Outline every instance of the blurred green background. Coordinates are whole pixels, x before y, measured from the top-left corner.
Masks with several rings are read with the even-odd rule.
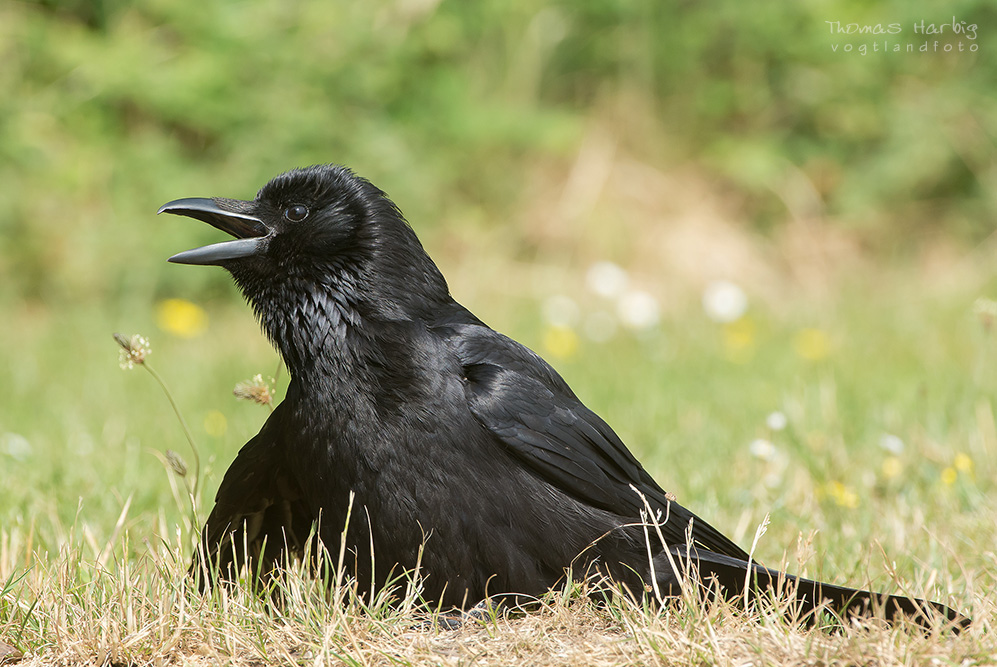
[[[896,548],[916,534],[920,558],[944,557],[919,529],[944,516],[943,541],[992,544],[995,450],[993,339],[986,298],[995,298],[997,59],[991,41],[997,6],[984,0],[772,3],[599,0],[544,2],[400,0],[396,2],[7,0],[0,3],[0,332],[0,523],[7,546],[0,549],[0,572],[30,560],[30,550],[56,548],[79,515],[94,535],[107,535],[130,496],[130,524],[146,532],[178,521],[165,471],[150,450],[190,453],[167,403],[151,379],[119,370],[111,332],[143,333],[203,449],[206,503],[235,452],[260,426],[266,411],[232,398],[232,385],[257,373],[287,379],[224,271],[167,265],[169,254],[218,239],[217,231],[189,220],[154,216],[161,203],[183,196],[251,197],[270,177],[289,168],[323,162],[346,163],[393,196],[449,279],[455,296],[485,320],[549,356],[587,402],[616,427],[664,486],[744,543],[767,510],[782,526],[765,553],[778,559],[786,537],[815,526],[851,539],[820,547],[846,571],[874,534]],[[746,311],[711,316],[699,303],[717,279],[746,301]],[[593,266],[621,266],[636,317]],[[902,27],[898,35],[834,34],[832,22]],[[948,26],[940,36],[914,33],[920,22]],[[776,430],[766,419],[775,411],[789,422]]]

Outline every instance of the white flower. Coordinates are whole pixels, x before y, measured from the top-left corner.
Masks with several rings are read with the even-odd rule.
[[[975,300],[973,305],[974,311],[977,315],[984,315],[989,317],[992,319],[997,317],[997,301],[982,297],[980,297]]]
[[[561,327],[572,327],[578,322],[580,315],[580,309],[577,303],[570,297],[563,295],[552,295],[544,300],[542,307],[543,316],[546,322],[551,325]]]
[[[774,431],[780,431],[786,428],[788,421],[786,415],[780,411],[774,411],[766,417],[766,424],[768,428]]]
[[[23,436],[17,433],[7,432],[0,435],[0,453],[5,454],[19,461],[25,461],[31,453],[32,449],[31,443]]]
[[[652,295],[644,291],[634,290],[624,294],[617,303],[617,311],[622,323],[629,328],[640,330],[647,329],[657,324],[660,318],[660,309],[657,299]]]
[[[905,445],[903,441],[898,436],[887,433],[881,435],[878,446],[894,455],[899,455],[904,451]]]
[[[702,304],[707,316],[712,320],[719,323],[726,323],[736,321],[746,312],[748,305],[747,297],[743,289],[736,284],[725,280],[718,280],[709,283],[704,290],[702,298]]]
[[[585,319],[583,327],[584,334],[589,340],[599,343],[605,342],[611,339],[616,333],[618,324],[613,315],[605,311],[597,311],[588,315]]]
[[[759,438],[752,441],[749,446],[749,450],[752,455],[764,461],[773,461],[777,455],[777,451],[775,445],[766,439]]]
[[[626,289],[629,279],[626,271],[616,264],[608,261],[601,261],[593,264],[588,270],[586,276],[586,281],[589,288],[598,295],[608,298],[613,298],[622,294]]]

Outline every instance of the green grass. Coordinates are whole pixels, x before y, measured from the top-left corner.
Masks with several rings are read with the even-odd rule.
[[[755,553],[762,562],[781,564],[824,580],[920,594],[972,613],[981,623],[969,639],[937,640],[929,649],[954,660],[996,649],[984,631],[992,622],[997,566],[993,555],[997,467],[995,332],[986,330],[974,313],[974,299],[994,294],[984,271],[945,287],[932,284],[911,271],[880,270],[845,282],[823,297],[751,295],[751,351],[731,353],[722,325],[707,320],[690,290],[669,304],[657,329],[638,335],[622,332],[604,344],[581,339],[573,355],[558,359],[545,351],[541,300],[547,288],[528,288],[534,273],[526,270],[513,284],[483,281],[466,304],[493,325],[547,355],[586,402],[614,426],[656,479],[683,503],[746,546],[767,514],[772,520]],[[0,380],[9,390],[0,410],[0,583],[0,635],[32,654],[74,662],[106,658],[139,664],[167,655],[213,655],[224,659],[309,662],[318,650],[360,664],[390,662],[382,651],[397,652],[399,661],[451,660],[448,634],[406,629],[412,618],[389,607],[367,617],[358,610],[337,613],[312,595],[299,619],[237,590],[233,599],[202,599],[182,586],[193,534],[181,484],[156,455],[172,449],[192,463],[182,431],[158,385],[141,368],[121,371],[112,331],[141,332],[152,340],[151,362],[165,379],[192,427],[202,457],[201,517],[230,460],[267,417],[266,408],[234,399],[232,386],[258,373],[277,375],[278,394],[286,378],[245,305],[212,301],[208,329],[196,339],[176,338],[155,327],[152,303],[114,312],[15,306],[0,341],[12,354]],[[668,649],[667,660],[726,662],[773,639],[730,610],[650,614],[596,609],[579,600],[555,600],[535,619],[504,619],[485,629],[463,631],[470,642],[509,642],[528,625],[556,644],[592,621],[624,655],[649,657],[675,632],[696,643],[705,624],[719,622],[740,646],[681,656]],[[771,620],[788,656],[820,658],[820,651],[854,651],[855,636],[804,635]],[[807,361],[794,346],[800,330],[819,328],[831,343],[825,358]],[[922,640],[881,632],[866,641],[890,644],[919,658],[895,656],[900,662],[921,661]],[[771,441],[778,455],[767,461],[753,455],[748,444],[758,437]],[[214,410],[225,416],[225,432],[208,435],[204,419]],[[884,433],[899,437],[905,448],[896,456],[879,445]],[[777,409],[788,417],[785,430],[771,431],[765,417]],[[587,311],[605,306],[578,287],[572,293]],[[397,644],[412,633],[412,655]],[[545,652],[532,640],[517,650]],[[564,285],[581,285],[583,277],[568,275]],[[604,660],[597,642],[589,661]],[[810,544],[798,550],[801,534]]]

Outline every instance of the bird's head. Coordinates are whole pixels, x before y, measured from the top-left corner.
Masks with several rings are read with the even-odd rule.
[[[388,319],[418,315],[418,310],[449,299],[446,283],[396,206],[390,201],[384,192],[346,168],[332,165],[321,165],[287,172],[268,182],[251,202],[221,198],[192,198],[170,201],[158,211],[199,219],[233,236],[236,239],[181,252],[168,259],[173,263],[221,266],[228,270],[261,317],[300,295],[314,296],[326,293],[337,301]]]
[[[273,179],[250,201],[216,198],[179,199],[165,204],[158,212],[194,217],[232,235],[235,239],[179,253],[169,259],[173,263],[222,266],[230,272],[257,315],[265,331],[278,348],[293,375],[305,375],[322,362],[356,358],[372,349],[370,337],[386,327],[363,325],[374,322],[404,322],[428,319],[440,308],[452,303],[446,282],[399,211],[381,190],[342,166],[322,165],[290,171]]]

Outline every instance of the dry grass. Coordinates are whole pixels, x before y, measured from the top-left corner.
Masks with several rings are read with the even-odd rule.
[[[343,583],[328,585],[295,567],[276,585],[276,596],[254,594],[244,582],[201,595],[186,576],[190,539],[189,525],[175,530],[172,538],[136,545],[126,530],[105,545],[92,541],[85,526],[69,529],[60,554],[36,554],[26,572],[18,567],[27,560],[28,535],[3,530],[0,571],[17,573],[0,592],[0,604],[4,605],[0,637],[26,652],[21,665],[205,665],[334,664],[363,665],[432,664],[455,665],[687,665],[990,664],[997,653],[997,639],[992,633],[995,607],[993,596],[967,588],[969,581],[933,578],[906,588],[909,594],[937,596],[941,590],[959,591],[959,601],[971,600],[975,626],[958,636],[939,629],[925,634],[912,627],[889,627],[875,621],[830,629],[805,629],[785,621],[783,601],[764,601],[747,613],[723,603],[672,602],[660,608],[642,608],[622,596],[605,605],[591,602],[580,585],[550,594],[530,613],[497,612],[484,620],[467,621],[457,630],[439,629],[436,613],[419,605],[416,589],[400,585],[398,599],[383,595],[367,606]],[[166,524],[160,524],[160,535],[169,535]]]

